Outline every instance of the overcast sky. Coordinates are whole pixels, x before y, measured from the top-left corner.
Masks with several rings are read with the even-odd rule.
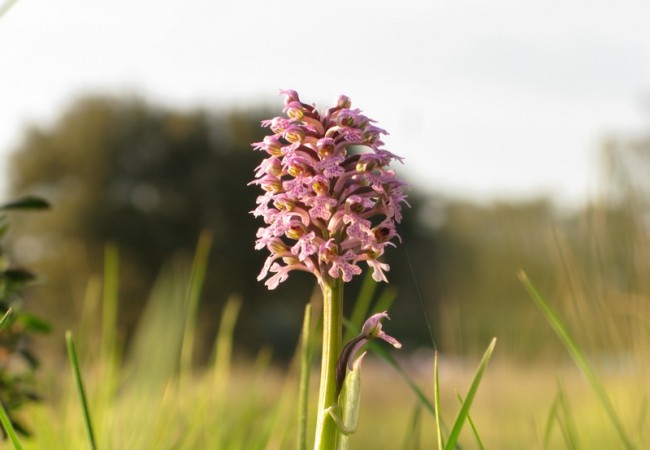
[[[0,20],[0,169],[28,123],[46,124],[77,96],[84,93],[140,93],[152,101],[185,108],[195,106],[218,107],[263,104],[280,108],[279,88],[298,90],[303,100],[325,108],[342,92],[392,134],[386,140],[388,149],[406,158],[403,171],[419,189],[483,199],[548,194],[561,201],[579,202],[587,198],[596,186],[598,148],[603,136],[613,132],[638,132],[650,123],[647,101],[650,91],[650,2],[625,0],[602,2],[573,0],[542,2],[515,0],[432,1],[331,0],[327,2],[252,0],[20,0]]]

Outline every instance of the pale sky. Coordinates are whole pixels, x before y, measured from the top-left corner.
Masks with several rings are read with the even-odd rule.
[[[650,94],[650,1],[574,1],[471,0],[435,1],[332,0],[327,2],[252,0],[19,0],[0,20],[0,169],[4,174],[6,155],[18,141],[27,123],[47,124],[80,93],[137,93],[154,102],[185,108],[199,106],[219,108],[263,104],[280,109],[279,89],[296,89],[304,100],[325,109],[341,92],[391,134],[385,139],[388,149],[406,158],[404,167],[397,167],[418,189],[485,200],[500,197],[519,198],[546,193],[561,202],[575,203],[588,199],[596,187],[598,149],[603,136],[613,132],[638,132],[650,123],[647,101]]]

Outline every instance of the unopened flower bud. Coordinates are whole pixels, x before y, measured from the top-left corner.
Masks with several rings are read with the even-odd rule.
[[[304,230],[301,226],[297,225],[293,225],[289,227],[285,233],[286,236],[291,239],[297,240],[302,236],[304,235]]]
[[[364,206],[359,202],[359,198],[358,195],[355,199],[351,197],[346,200],[345,205],[347,211],[356,213],[360,213],[364,210]]]
[[[283,241],[279,238],[274,238],[267,246],[267,247],[272,254],[277,254],[282,253],[287,251],[287,248]]]
[[[337,124],[342,127],[353,127],[355,124],[355,116],[351,111],[347,110],[343,110],[338,114],[337,119]]]
[[[303,130],[297,127],[290,127],[285,129],[283,135],[285,139],[291,143],[301,142],[304,139],[305,135]]]
[[[288,123],[289,122],[285,119],[281,117],[276,117],[271,120],[270,125],[271,130],[275,133],[282,133],[285,129]]]
[[[376,228],[372,230],[375,238],[378,242],[384,242],[389,239],[391,234],[391,230],[389,228],[385,227],[376,227]]]
[[[276,193],[282,191],[282,186],[281,181],[276,177],[268,174],[259,181],[261,186],[265,191],[270,192]]]
[[[266,167],[266,172],[267,174],[272,175],[276,177],[280,177],[282,174],[282,165],[279,159],[277,158],[268,158],[270,159],[269,163]]]
[[[296,102],[300,102],[298,94],[295,90],[281,90],[280,93],[285,95],[285,105],[288,105],[289,103]]]
[[[342,108],[340,109],[346,108],[350,108],[351,106],[351,102],[350,98],[344,95],[340,95],[337,99],[337,107]]]
[[[339,252],[338,245],[331,240],[330,240],[323,244],[322,244],[319,250],[320,259],[327,263],[331,262]]]
[[[285,211],[289,212],[293,210],[295,206],[295,202],[291,200],[284,198],[286,199],[275,199],[273,203],[276,208],[281,211]]]
[[[328,193],[329,189],[329,184],[323,179],[319,180],[317,180],[312,183],[312,189],[318,194],[324,194]]]
[[[263,147],[266,152],[273,156],[279,157],[282,156],[282,145],[280,141],[276,137],[272,136],[266,136],[263,141]]]
[[[296,264],[300,262],[298,258],[294,256],[286,256],[282,258],[282,259],[285,264],[290,265]]]
[[[286,112],[288,117],[294,120],[299,120],[303,118],[304,114],[304,110],[300,102],[292,102],[287,105]]]
[[[327,137],[320,139],[317,143],[317,149],[319,156],[323,157],[331,155],[333,152],[335,147],[335,143],[334,139]]]
[[[305,173],[305,169],[303,165],[296,163],[291,165],[290,165],[288,169],[289,174],[293,176],[294,177],[298,177],[304,174]]]

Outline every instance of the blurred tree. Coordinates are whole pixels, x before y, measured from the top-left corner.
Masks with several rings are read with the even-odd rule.
[[[156,107],[137,98],[88,97],[75,102],[51,128],[32,127],[12,157],[10,187],[13,194],[29,192],[48,198],[54,206],[52,213],[38,221],[21,224],[14,237],[17,253],[48,276],[48,296],[37,303],[40,310],[63,328],[73,325],[90,273],[101,273],[103,248],[106,242],[113,241],[119,246],[121,257],[121,322],[126,333],[130,332],[144,304],[150,288],[163,263],[173,254],[192,252],[199,232],[206,228],[214,233],[214,244],[204,300],[203,328],[208,339],[216,326],[215,320],[225,299],[233,293],[241,294],[246,301],[237,333],[240,341],[248,345],[272,344],[282,354],[294,349],[304,304],[313,286],[313,278],[296,273],[282,289],[269,292],[256,278],[266,256],[252,249],[259,222],[248,213],[254,208],[258,189],[246,187],[260,158],[251,148],[250,143],[261,140],[266,130],[260,128],[260,120],[271,115],[262,111],[207,112],[201,110],[182,112]],[[392,263],[391,285],[403,286],[410,301],[396,305],[405,324],[422,316],[413,292],[413,275],[407,263]],[[430,237],[422,233],[416,220],[418,198],[414,193],[410,201],[415,207],[407,212],[401,232],[416,257],[432,258]],[[419,278],[425,279],[433,264],[414,264]],[[426,336],[426,326],[420,328],[404,327],[407,335]],[[353,300],[357,284],[350,289],[348,297]],[[390,258],[400,258],[398,252],[389,252]],[[69,299],[77,299],[76,309]]]
[[[248,112],[209,113],[205,111],[177,112],[154,106],[136,98],[88,97],[73,104],[50,129],[33,127],[12,157],[10,186],[13,193],[35,192],[50,200],[55,207],[52,214],[37,222],[24,223],[14,240],[21,254],[37,263],[49,277],[49,288],[58,293],[49,300],[46,312],[69,325],[74,319],[69,298],[82,298],[88,274],[101,271],[103,245],[110,240],[116,242],[122,254],[122,320],[128,331],[137,317],[153,279],[166,259],[176,252],[191,252],[201,228],[212,230],[215,238],[211,274],[206,288],[212,313],[228,295],[238,291],[247,297],[256,297],[255,276],[262,258],[251,250],[257,226],[248,212],[254,207],[256,192],[245,187],[255,165],[255,156],[249,143],[261,139],[260,114]]]
[[[207,349],[215,330],[218,314],[226,298],[236,293],[246,300],[236,332],[238,342],[251,348],[267,343],[286,356],[296,345],[304,305],[315,283],[309,274],[294,273],[283,287],[271,292],[255,280],[266,254],[252,249],[259,222],[249,213],[254,207],[258,189],[246,186],[261,158],[249,145],[262,139],[266,131],[259,126],[259,120],[273,115],[263,111],[175,111],[150,104],[138,98],[85,97],[75,103],[50,127],[31,127],[11,159],[10,188],[13,195],[32,194],[48,199],[54,206],[51,214],[16,225],[12,231],[15,254],[47,278],[47,295],[41,295],[35,307],[62,329],[74,325],[90,274],[101,273],[104,244],[115,241],[121,252],[120,296],[121,322],[126,337],[138,318],[152,284],[165,261],[175,254],[192,255],[199,232],[206,228],[215,235],[200,319]],[[565,225],[566,238],[579,263],[588,268],[590,242],[577,216],[560,217],[546,199],[513,204],[498,202],[486,206],[425,195],[412,188],[400,231],[405,245],[387,251],[390,286],[398,289],[398,298],[391,309],[393,332],[411,348],[430,341],[422,309],[427,311],[435,340],[441,339],[446,351],[482,350],[492,336],[504,337],[513,352],[540,352],[548,330],[518,282],[515,272],[523,267],[546,293],[558,287],[556,229]],[[354,299],[361,280],[354,280],[345,298]],[[620,248],[613,239],[610,249]],[[620,267],[622,258],[611,260]]]

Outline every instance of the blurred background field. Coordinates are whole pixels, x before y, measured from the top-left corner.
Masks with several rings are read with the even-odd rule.
[[[374,299],[394,297],[386,329],[405,346],[391,353],[430,400],[433,396],[433,346],[439,350],[443,420],[450,425],[486,346],[496,336],[497,345],[470,413],[486,449],[625,448],[610,415],[517,277],[522,269],[557,312],[594,368],[630,440],[639,448],[649,447],[650,275],[650,133],[646,103],[650,55],[646,6],[626,1],[616,7],[595,5],[587,12],[577,1],[543,8],[505,1],[456,3],[414,2],[396,8],[391,2],[357,2],[314,11],[314,6],[288,0],[283,8],[252,0],[230,5],[203,1],[82,6],[36,1],[18,2],[0,18],[0,54],[7,63],[0,89],[2,202],[32,194],[50,202],[49,211],[7,213],[6,259],[15,267],[26,267],[38,276],[21,299],[22,307],[52,323],[52,332],[28,342],[40,359],[35,386],[44,399],[19,413],[35,436],[24,441],[25,448],[85,448],[80,408],[65,354],[65,330],[72,330],[79,351],[100,448],[167,448],[282,449],[295,447],[297,376],[295,357],[304,308],[315,290],[311,277],[296,274],[272,293],[255,280],[265,256],[252,248],[258,223],[251,215],[258,189],[247,186],[261,157],[249,145],[265,135],[258,122],[279,113],[278,88],[296,88],[306,101],[322,107],[341,92],[389,132],[387,149],[407,158],[395,169],[411,183],[408,209],[400,229],[404,244],[387,252],[390,284],[378,286]],[[371,353],[364,363],[361,420],[352,448],[398,449],[436,448],[435,422],[399,372]],[[346,314],[364,291],[363,279],[346,286]],[[315,36],[328,36],[327,65],[314,56]],[[316,30],[296,35],[277,26],[308,23]],[[461,439],[464,448],[480,448],[466,426]]]
[[[285,287],[269,293],[254,280],[264,257],[251,250],[256,224],[248,212],[257,194],[245,186],[256,159],[248,144],[262,138],[258,123],[264,111],[177,112],[133,98],[91,97],[78,101],[50,128],[32,127],[10,161],[12,196],[35,194],[49,199],[53,206],[49,211],[11,214],[10,236],[14,259],[42,276],[26,296],[27,307],[53,323],[53,333],[32,343],[44,362],[38,373],[45,401],[22,412],[37,436],[26,444],[39,448],[55,439],[65,448],[79,448],[84,439],[79,406],[63,353],[63,331],[72,329],[77,339],[102,448],[285,448],[295,446],[297,375],[293,356],[298,344],[303,308],[315,288],[309,277],[293,276]],[[646,179],[640,165],[649,163],[647,140],[621,139],[603,147],[602,195],[594,202],[569,210],[555,206],[549,199],[480,203],[422,193],[414,186],[402,228],[403,246],[388,252],[391,284],[378,286],[377,297],[394,297],[388,329],[405,344],[397,356],[409,377],[433,399],[433,343],[439,349],[443,418],[451,423],[483,350],[493,336],[499,341],[471,414],[485,448],[617,448],[620,437],[601,403],[516,276],[524,269],[562,318],[595,368],[626,430],[638,446],[647,445],[648,358],[650,259]],[[352,439],[359,448],[433,448],[436,439],[434,420],[399,373],[373,355],[366,364],[360,430]],[[365,288],[360,280],[347,286],[347,313]],[[462,440],[469,449],[476,444],[467,428]],[[225,328],[219,320],[227,304],[231,307]]]

